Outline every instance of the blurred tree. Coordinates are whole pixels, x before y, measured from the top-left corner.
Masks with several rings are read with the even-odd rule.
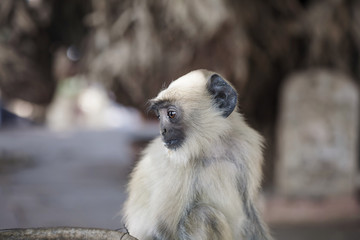
[[[0,2],[0,87],[2,91],[2,97],[20,98],[29,101],[40,104],[49,103],[54,91],[54,83],[51,79],[50,62],[50,55],[48,49],[50,43],[44,32],[42,26],[46,26],[49,21],[49,15],[46,14],[36,15],[31,11],[25,1],[17,1],[5,0]],[[44,7],[45,12],[49,11],[48,6]]]
[[[68,1],[18,0],[4,0],[0,2],[0,87],[3,99],[19,98],[37,104],[48,104],[52,99],[55,89],[56,84],[54,78],[52,64],[57,49],[62,46],[79,45],[81,42],[86,32],[86,28],[83,23],[83,18],[89,6],[86,1],[77,0],[75,1],[66,0]]]

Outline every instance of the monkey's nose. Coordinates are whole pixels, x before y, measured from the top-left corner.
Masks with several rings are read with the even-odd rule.
[[[166,128],[163,128],[161,134],[164,136],[166,133],[167,132]]]

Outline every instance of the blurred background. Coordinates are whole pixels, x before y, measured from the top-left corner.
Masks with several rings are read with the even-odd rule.
[[[146,114],[146,102],[171,81],[194,69],[205,68],[219,73],[232,82],[239,92],[239,105],[249,124],[266,137],[263,190],[259,203],[266,221],[271,227],[275,239],[360,239],[360,146],[359,142],[360,26],[360,0],[200,0],[194,1],[178,0],[103,0],[0,0],[0,228],[64,226],[93,227],[116,229],[122,228],[120,210],[126,197],[124,192],[128,175],[146,143],[158,134],[158,127],[153,115]]]

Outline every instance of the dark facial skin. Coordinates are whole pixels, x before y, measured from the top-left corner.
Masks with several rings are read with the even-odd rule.
[[[178,148],[183,144],[185,137],[185,132],[184,125],[182,119],[182,112],[180,108],[170,103],[170,102],[163,101],[161,102],[153,102],[151,108],[155,112],[160,122],[160,131],[162,139],[166,148],[174,150]]]

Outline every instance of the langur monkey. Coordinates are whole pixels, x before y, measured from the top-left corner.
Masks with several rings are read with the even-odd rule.
[[[141,159],[133,170],[128,187],[128,198],[123,208],[124,221],[129,233],[140,240],[267,240],[271,239],[266,226],[262,221],[255,206],[256,199],[259,191],[262,175],[261,171],[263,159],[262,152],[263,138],[254,130],[246,124],[237,107],[237,93],[230,83],[218,74],[205,70],[195,70],[172,82],[167,89],[160,92],[156,98],[150,100],[150,109],[155,112],[160,122],[160,136],[151,142],[145,150]]]

